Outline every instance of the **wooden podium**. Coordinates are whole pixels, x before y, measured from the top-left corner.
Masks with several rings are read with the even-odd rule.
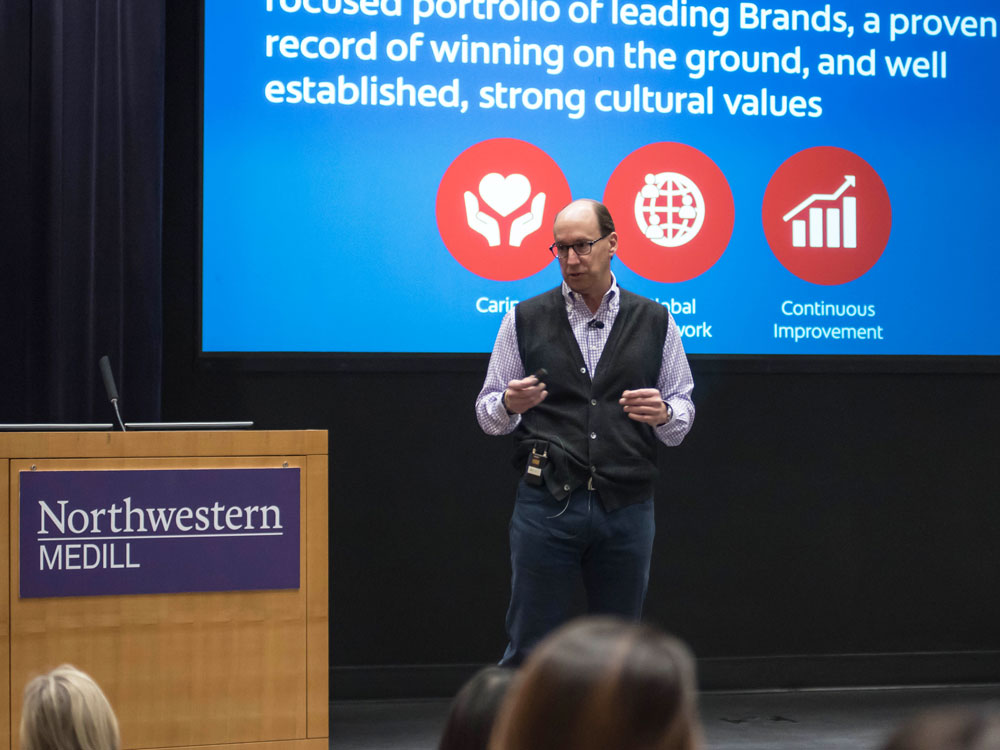
[[[212,745],[245,750],[313,750],[328,748],[328,452],[326,431],[217,431],[213,432],[45,432],[0,434],[0,527],[0,594],[0,664],[7,676],[0,685],[0,716],[9,748],[17,749],[23,689],[29,678],[66,662],[90,673],[103,688],[118,716],[124,748],[196,748]],[[300,468],[300,589],[291,590],[24,599],[19,598],[19,505],[20,471],[106,469]]]

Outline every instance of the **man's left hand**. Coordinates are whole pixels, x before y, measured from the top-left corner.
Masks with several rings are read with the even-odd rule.
[[[667,405],[662,399],[660,392],[654,388],[642,388],[644,389],[628,390],[624,391],[619,401],[629,418],[655,426],[663,424],[668,421],[669,414]]]

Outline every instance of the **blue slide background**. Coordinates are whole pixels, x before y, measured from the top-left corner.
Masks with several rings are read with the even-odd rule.
[[[548,153],[564,172],[574,197],[601,197],[611,172],[629,153],[650,142],[675,141],[695,147],[714,160],[729,182],[735,204],[735,225],[728,248],[713,268],[686,283],[664,284],[641,278],[617,260],[613,267],[622,286],[649,297],[697,301],[696,315],[676,315],[679,325],[709,323],[712,336],[685,338],[688,353],[758,354],[999,355],[997,203],[1000,46],[997,39],[912,35],[890,43],[885,22],[898,4],[843,2],[830,7],[846,12],[856,34],[739,30],[739,3],[718,3],[729,8],[729,35],[717,37],[705,29],[573,24],[564,18],[550,24],[427,19],[414,29],[407,0],[401,18],[266,12],[266,0],[205,0],[202,315],[202,349],[207,352],[485,352],[491,348],[501,315],[476,312],[477,297],[524,299],[559,283],[556,261],[534,276],[515,282],[492,282],[467,271],[448,252],[437,229],[434,204],[438,185],[450,163],[469,146],[489,138],[508,137],[528,141]],[[853,282],[837,286],[812,285],[786,271],[768,248],[761,224],[761,203],[769,178],[786,159],[805,148],[822,145],[845,148],[866,160],[881,177],[892,201],[893,223],[888,245],[876,266]],[[576,121],[563,112],[479,110],[477,89],[493,82],[537,87],[629,89],[636,82],[664,91],[716,91],[715,115],[600,113],[588,98],[586,116]],[[457,76],[470,110],[269,103],[263,89],[270,80],[333,80],[375,74],[384,83],[402,75],[411,83],[449,84]],[[457,39],[464,32],[481,41],[560,42],[568,48],[564,72],[554,76],[537,67],[390,62],[383,55],[386,38],[406,38],[416,29],[435,39]],[[683,68],[684,52],[690,48],[791,51],[797,44],[811,69],[819,52],[864,54],[875,48],[879,73],[872,78],[712,72],[694,81]],[[372,62],[266,58],[266,34],[363,36],[378,30],[379,60]],[[613,45],[638,41],[678,50],[679,66],[674,72],[578,69],[568,58],[569,48],[582,43]],[[820,118],[730,116],[721,94],[759,91],[765,85],[770,93],[823,97]],[[776,340],[773,325],[881,325],[883,340]],[[881,60],[884,55],[928,55],[948,51],[947,79],[890,79]],[[876,318],[789,318],[779,312],[782,301],[875,304]],[[942,2],[905,2],[907,12],[996,17],[993,2]],[[864,11],[880,12],[884,26],[878,36],[861,32]],[[549,232],[541,230],[538,251],[546,254]]]

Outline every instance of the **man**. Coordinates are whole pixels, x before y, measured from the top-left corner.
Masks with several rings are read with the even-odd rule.
[[[677,446],[693,423],[692,378],[675,321],[663,306],[619,288],[609,265],[619,242],[609,210],[594,200],[577,200],[556,215],[552,251],[558,258],[563,280],[561,287],[520,303],[503,318],[483,388],[476,401],[477,418],[484,431],[492,435],[515,433],[514,463],[522,473],[511,523],[512,594],[506,622],[509,642],[501,664],[518,665],[538,641],[570,617],[575,583],[582,574],[589,611],[639,619],[646,592],[654,531],[652,495],[656,471],[656,441]]]

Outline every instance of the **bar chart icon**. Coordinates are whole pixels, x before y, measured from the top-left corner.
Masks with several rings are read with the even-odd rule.
[[[762,224],[769,247],[784,268],[801,279],[814,284],[837,285],[851,282],[868,272],[879,260],[887,246],[892,225],[892,206],[885,184],[870,164],[857,154],[837,147],[818,146],[805,149],[789,157],[773,174],[765,191],[761,209]]]
[[[855,196],[844,195],[848,188],[857,186],[855,175],[845,175],[843,184],[832,194],[813,194],[783,216],[782,220],[787,223],[791,220],[792,236],[792,246],[796,248],[826,248],[830,249],[845,248],[849,249],[857,247],[857,200]]]

